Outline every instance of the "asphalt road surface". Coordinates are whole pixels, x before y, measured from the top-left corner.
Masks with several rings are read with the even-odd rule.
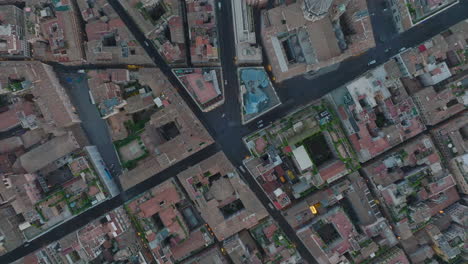
[[[387,2],[391,0],[367,0],[368,11],[370,16],[372,27],[374,34],[374,38],[377,46],[381,45],[385,42],[398,35],[396,28],[393,22],[392,12]]]
[[[323,74],[300,76],[287,80],[277,85],[277,91],[282,101],[282,105],[247,125],[243,127],[240,122],[240,107],[238,99],[237,68],[232,59],[235,55],[231,8],[229,0],[223,0],[221,12],[216,5],[217,13],[223,18],[218,20],[218,29],[220,33],[220,46],[223,65],[223,76],[229,84],[225,87],[225,104],[209,113],[202,113],[197,107],[173,75],[169,66],[164,61],[153,46],[144,44],[146,38],[116,0],[109,0],[111,4],[137,40],[170,81],[179,91],[184,99],[217,142],[201,151],[189,157],[138,185],[64,223],[31,242],[20,247],[0,257],[0,263],[8,263],[28,254],[74,231],[139,194],[153,187],[188,167],[222,150],[236,167],[242,165],[242,159],[248,154],[241,141],[241,137],[258,129],[256,121],[261,120],[266,124],[282,117],[295,108],[308,103],[343,85],[369,70],[368,62],[375,59],[377,63],[373,67],[380,65],[398,53],[401,48],[409,48],[415,46],[445,30],[456,23],[468,18],[468,0],[463,0],[459,4],[441,13],[427,21],[399,35],[390,37],[360,56],[351,58],[343,62],[334,70]],[[269,200],[251,176],[247,174],[241,175],[281,227],[296,245],[299,252],[309,263],[317,263],[298,239],[294,232],[278,211],[271,210],[268,206]],[[89,69],[97,65],[88,65],[84,66],[72,67],[57,66],[61,68],[76,69],[82,68]],[[385,16],[377,16],[372,19],[372,23],[380,28],[378,19]],[[387,33],[377,32],[377,36],[382,35],[387,37]],[[386,48],[391,48],[390,52],[385,52]],[[374,7],[368,8],[372,11]]]

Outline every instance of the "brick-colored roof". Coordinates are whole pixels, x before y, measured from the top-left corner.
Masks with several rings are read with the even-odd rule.
[[[107,23],[99,21],[100,22],[89,23],[91,24],[86,24],[86,33],[89,41],[98,40],[100,40],[103,34],[108,33],[109,31],[109,27]]]
[[[0,113],[0,131],[4,131],[16,126],[20,124],[19,114],[23,113],[25,117],[34,114],[34,107],[33,103],[27,102],[19,102],[9,106],[9,110],[4,112]]]
[[[447,207],[454,203],[460,199],[460,197],[457,190],[455,186],[453,186],[453,187],[443,192],[441,195],[445,195],[446,199],[441,199],[443,200],[439,203],[434,202],[430,201],[428,203],[430,209],[431,215],[432,216],[433,216],[444,210]]]
[[[129,71],[126,69],[112,69],[107,71],[110,71],[111,79],[114,82],[126,82],[130,80]]]
[[[272,224],[268,226],[263,229],[263,232],[268,239],[271,240],[271,239],[276,231],[278,230],[278,227],[274,224]]]
[[[204,104],[217,97],[219,95],[218,94],[212,82],[204,80],[204,76],[201,73],[195,72],[194,73],[188,74],[184,76],[187,81],[187,88],[191,90],[199,103]]]
[[[40,109],[46,120],[54,123],[60,127],[67,127],[80,121],[64,88],[59,82],[57,77],[53,71],[51,66],[40,63],[31,65],[31,67],[35,67],[35,71],[40,77],[35,82],[32,92],[36,98],[36,102]]]
[[[180,197],[175,187],[170,188],[165,188],[162,192],[158,192],[156,196],[140,204],[139,207],[141,211],[140,216],[145,218],[150,217],[162,210],[162,206],[166,207],[170,204],[174,204],[180,201]],[[162,202],[165,205],[161,205]],[[169,212],[165,212],[166,214]]]
[[[119,28],[125,27],[125,25],[123,21],[119,18],[114,18],[116,19],[113,19],[108,22],[109,26],[110,29]]]
[[[171,247],[171,251],[173,255],[173,256],[176,261],[190,254],[191,252],[201,248],[205,246],[205,240],[201,231],[197,231],[191,233],[189,238],[182,243],[177,245],[173,247]]]
[[[354,228],[348,217],[346,215],[341,209],[334,214],[330,216],[328,220],[333,223],[335,227],[340,234],[343,239],[344,240],[337,244],[331,249],[330,250],[334,252],[338,252],[340,255],[343,254],[351,248],[351,244],[348,238],[350,238],[354,232]]]
[[[321,177],[325,182],[331,178],[344,171],[345,169],[346,171],[346,166],[342,161],[338,160],[331,165],[322,169],[319,170],[320,175]]]

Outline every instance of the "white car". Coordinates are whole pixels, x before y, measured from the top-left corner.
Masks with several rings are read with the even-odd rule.
[[[368,66],[372,65],[376,63],[376,60],[371,60],[373,61],[368,62]]]
[[[243,166],[241,165],[240,164],[239,168],[241,172],[246,173],[246,172]]]

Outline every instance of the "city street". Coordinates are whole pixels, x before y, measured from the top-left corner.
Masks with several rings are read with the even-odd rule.
[[[389,0],[367,0],[368,11],[370,16],[373,30],[374,34],[374,38],[377,46],[383,45],[387,41],[396,36],[398,33],[394,25],[391,8],[390,10],[389,5]]]
[[[216,143],[189,157],[121,194],[81,214],[31,242],[28,246],[24,245],[0,257],[0,263],[9,263],[46,245],[83,226],[141,193],[174,176],[178,173],[221,150],[226,154],[235,167],[241,166],[244,158],[248,153],[240,138],[258,129],[256,121],[263,120],[264,125],[284,116],[294,109],[319,98],[331,91],[343,85],[369,70],[368,62],[372,60],[378,61],[372,67],[378,66],[397,54],[400,49],[413,47],[445,30],[451,26],[467,18],[468,10],[468,1],[466,0],[402,34],[393,36],[392,33],[377,33],[376,36],[386,36],[384,41],[360,56],[354,57],[344,61],[335,70],[319,75],[310,77],[298,76],[276,85],[277,92],[280,97],[282,104],[270,112],[246,125],[242,126],[240,115],[241,111],[238,96],[237,67],[234,63],[235,45],[232,24],[232,12],[229,0],[222,0],[222,11],[216,7],[218,17],[222,17],[218,22],[219,42],[222,61],[223,75],[228,84],[225,88],[225,104],[208,113],[202,113],[171,72],[171,68],[167,65],[158,53],[155,47],[144,45],[145,37],[117,0],[109,0],[109,4],[113,7],[141,45],[169,80],[178,90],[182,97],[216,141]],[[262,190],[250,175],[242,173],[243,178],[280,226],[296,245],[300,254],[310,263],[316,263],[313,257],[300,241],[282,216],[280,212],[269,208],[269,200]],[[70,93],[82,120],[84,128],[93,144],[99,144],[100,133],[104,133],[102,128],[92,128],[97,121],[95,114],[86,112],[85,108],[90,107],[85,102],[85,90],[72,88]],[[379,30],[387,30],[387,20],[378,21],[379,18],[388,19],[388,16],[376,16],[372,18],[373,25],[378,25]],[[62,66],[55,67],[64,70],[75,71],[82,68],[90,69],[97,66],[93,65],[68,67]],[[114,158],[109,156],[109,141],[100,152],[107,163]],[[378,10],[381,6],[369,7],[369,10]],[[123,65],[114,65],[119,68]],[[389,52],[384,51],[390,48]]]

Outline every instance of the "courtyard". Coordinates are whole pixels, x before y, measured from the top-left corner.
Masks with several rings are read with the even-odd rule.
[[[128,169],[132,169],[136,167],[138,162],[148,156],[149,153],[142,140],[140,136],[134,135],[121,140],[114,143],[118,151],[123,167]]]
[[[127,144],[121,147],[120,146],[119,152],[121,156],[123,162],[127,162],[136,159],[141,156],[145,154],[145,150],[143,148],[142,144],[141,139],[138,138],[133,140]]]
[[[328,161],[334,158],[333,152],[332,152],[327,143],[325,137],[322,133],[317,133],[305,139],[300,145],[304,145],[309,156],[317,167],[319,167]]]

